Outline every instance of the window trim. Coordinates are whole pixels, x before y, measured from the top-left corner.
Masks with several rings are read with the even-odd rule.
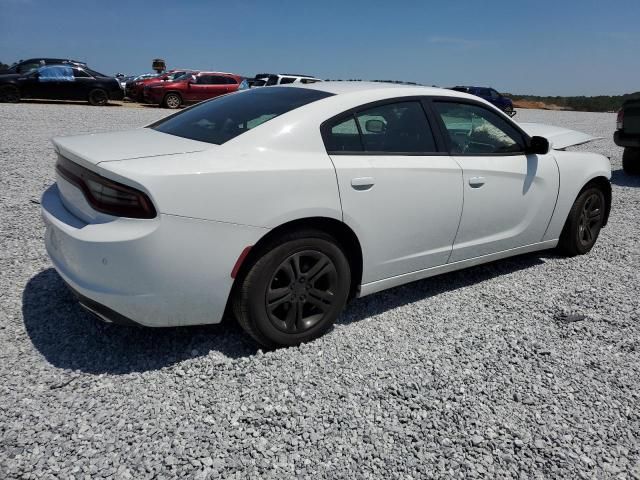
[[[320,132],[326,152],[330,155],[364,156],[444,156],[449,155],[448,149],[439,127],[435,124],[430,111],[425,107],[425,99],[430,97],[419,96],[407,96],[390,98],[367,103],[344,111],[322,122],[320,126]],[[435,143],[436,152],[398,152],[376,151],[364,151],[364,145],[361,129],[358,121],[356,115],[360,112],[383,105],[401,103],[407,103],[409,102],[416,102],[421,105],[429,128],[433,135]],[[352,117],[355,122],[358,129],[360,141],[363,151],[337,151],[327,149],[328,138],[331,133],[331,128],[337,123],[348,119],[348,117]]]
[[[531,137],[518,125],[501,111],[492,105],[487,105],[482,102],[471,99],[448,96],[431,96],[425,98],[425,103],[438,126],[440,133],[446,146],[447,154],[453,157],[486,157],[517,156],[527,155],[527,147],[530,143]],[[523,151],[515,152],[491,153],[455,153],[452,151],[450,138],[447,132],[446,127],[440,116],[435,108],[434,103],[450,103],[467,104],[488,110],[504,120],[521,135],[521,139],[524,147]]]

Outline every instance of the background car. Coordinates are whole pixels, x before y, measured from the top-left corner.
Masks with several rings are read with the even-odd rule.
[[[36,69],[42,66],[51,65],[60,65],[60,64],[86,67],[87,63],[70,59],[50,58],[31,58],[33,59],[22,60],[14,64],[6,70],[1,71],[0,74],[11,73],[27,73]]]
[[[185,75],[173,81],[159,82],[149,84],[144,87],[144,102],[175,109],[184,104],[195,103],[229,93],[249,88],[247,82],[242,76],[229,73],[217,72],[200,72],[194,75]]]
[[[200,104],[136,130],[53,139],[58,154],[57,183],[44,193],[41,204],[46,226],[45,245],[54,266],[87,308],[105,320],[154,326],[218,323],[229,309],[249,335],[266,347],[294,345],[317,337],[329,329],[350,297],[362,296],[427,277],[523,253],[557,247],[568,256],[589,253],[608,217],[611,203],[610,164],[606,156],[582,151],[550,150],[549,137],[559,149],[593,137],[557,127],[517,124],[482,99],[449,90],[370,83],[325,82],[312,85],[251,89]]]
[[[252,79],[248,80],[249,85],[251,88],[256,87],[270,86],[287,84],[298,83],[307,84],[321,82],[322,80],[308,75],[292,74],[275,74],[261,73],[263,74],[258,74]]]
[[[635,175],[640,174],[640,99],[632,99],[626,101],[618,112],[616,130],[614,134],[614,141],[619,147],[624,147],[623,158],[623,168],[625,173]]]
[[[154,84],[166,81],[172,81],[187,74],[196,72],[195,70],[189,69],[174,69],[162,74],[147,74],[139,77],[142,77],[126,83],[125,88],[125,96],[131,100],[141,102],[144,100],[143,95],[145,86],[147,85]]]
[[[17,102],[24,98],[50,99],[57,100],[84,100],[93,105],[104,105],[110,100],[122,100],[124,93],[117,79],[99,73],[86,67],[64,64],[66,65],[49,65],[40,67],[25,74],[12,74],[0,75],[0,101],[11,102]]]
[[[512,100],[504,96],[494,89],[489,87],[459,86],[451,88],[452,90],[471,94],[479,97],[491,103],[507,114],[511,116],[515,115],[515,112]]]

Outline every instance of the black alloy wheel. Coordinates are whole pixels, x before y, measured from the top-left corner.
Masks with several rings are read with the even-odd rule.
[[[586,254],[592,249],[598,237],[604,223],[607,205],[603,190],[597,186],[591,186],[584,189],[580,194],[574,203],[570,211],[561,234],[558,247],[565,255],[572,256]]]
[[[108,100],[108,95],[106,91],[102,89],[93,89],[89,94],[89,103],[94,106],[102,106],[107,104]]]
[[[584,203],[578,224],[578,240],[583,247],[591,247],[598,235],[602,225],[604,208],[604,200],[601,192],[594,192],[587,197]]]
[[[265,297],[265,305],[269,319],[276,328],[287,333],[303,333],[315,326],[332,307],[336,297],[335,293],[339,287],[336,268],[331,259],[322,252],[310,250],[294,253],[283,261],[276,269],[269,283]]]
[[[259,344],[268,348],[297,345],[321,336],[331,327],[346,304],[351,286],[351,271],[349,263],[338,241],[329,234],[316,230],[306,230],[287,233],[281,237],[275,238],[258,247],[239,274],[232,295],[232,307],[236,318],[243,329]]]

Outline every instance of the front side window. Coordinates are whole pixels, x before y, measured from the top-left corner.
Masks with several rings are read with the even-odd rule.
[[[293,77],[282,77],[280,81],[280,84],[287,84],[294,83],[296,79]]]
[[[243,92],[226,95],[202,103],[154,123],[148,127],[157,131],[190,139],[220,145],[251,129],[256,127],[278,116],[318,100],[334,95],[326,92],[301,88],[274,87],[270,88],[247,90]]]
[[[523,153],[524,149],[524,141],[518,130],[497,114],[483,107],[471,104],[451,102],[434,102],[434,106],[444,125],[448,134],[451,153],[461,155]]]

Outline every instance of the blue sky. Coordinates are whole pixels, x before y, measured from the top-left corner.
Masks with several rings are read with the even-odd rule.
[[[427,1],[239,0],[155,0],[147,2],[132,0],[0,0],[0,61],[7,63],[34,56],[63,56],[87,61],[91,67],[108,74],[149,72],[152,58],[165,58],[168,66],[218,70],[253,76],[257,72],[300,72],[327,78],[397,79],[446,86],[457,84],[490,85],[504,92],[546,95],[582,95],[619,94],[640,90],[640,1],[563,0]]]

